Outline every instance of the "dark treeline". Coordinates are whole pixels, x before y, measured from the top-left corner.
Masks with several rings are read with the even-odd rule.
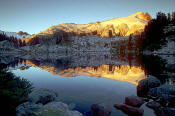
[[[166,36],[171,35],[175,35],[175,32],[171,32],[173,33],[167,35],[167,34],[164,33],[165,26],[175,25],[175,12],[166,14],[161,12],[158,12],[156,18],[151,20],[145,28],[143,32],[136,38],[136,46],[141,50],[152,50],[150,51],[156,50],[162,48],[160,47],[166,43]]]
[[[26,46],[26,42],[21,40],[22,39],[18,39],[14,37],[13,36],[9,37],[5,34],[4,33],[0,33],[0,41],[2,41],[6,40],[13,43],[15,47],[21,47]]]
[[[0,63],[0,97],[1,107],[0,109],[1,113],[6,115],[7,116],[15,116],[16,114],[16,107],[20,104],[26,101],[26,99],[28,95],[32,90],[33,87],[32,86],[31,82],[30,82],[27,80],[26,79],[15,76],[15,75],[7,70],[8,69],[6,64]]]

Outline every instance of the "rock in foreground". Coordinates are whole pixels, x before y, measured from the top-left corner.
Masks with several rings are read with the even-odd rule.
[[[58,96],[59,95],[55,92],[51,90],[45,89],[38,89],[40,90],[36,90],[29,94],[28,98],[30,102],[36,103],[36,104],[40,103],[44,105],[45,104],[52,101],[56,100],[56,99]]]
[[[162,99],[164,103],[162,104],[167,104],[167,103],[172,106],[175,106],[175,87],[172,85],[168,85],[164,84],[166,85],[162,85],[159,87],[153,88],[149,90],[148,95],[153,96],[157,98],[161,98]]]
[[[19,105],[16,109],[16,116],[36,116],[36,112],[42,108],[44,106],[41,104],[37,104],[29,102],[25,102],[25,103]]]
[[[132,95],[133,96],[129,96],[125,98],[125,104],[136,107],[140,107],[144,102],[142,99],[136,96]]]
[[[16,108],[17,114],[17,116],[83,116],[80,112],[76,111],[69,110],[68,105],[64,103],[60,102],[51,102],[45,105],[32,103],[31,102],[27,102],[25,103],[24,103],[20,105]]]
[[[93,112],[94,116],[110,116],[111,112],[111,110],[109,110],[109,109],[104,107],[104,106],[96,104],[93,104],[91,107],[91,108]]]
[[[142,116],[144,112],[144,111],[145,110],[134,107],[123,104],[115,104],[114,107],[120,110],[122,110],[122,111],[130,116]]]
[[[51,102],[43,106],[43,108],[38,111],[37,114],[40,116],[82,116],[82,114],[80,112],[76,111],[69,110],[68,105],[64,103],[60,102]]]
[[[160,79],[159,81],[156,77],[149,75],[148,78],[144,79],[140,81],[137,87],[137,92],[138,96],[145,96],[148,92],[150,88],[154,88],[160,86],[161,82],[160,84]]]
[[[156,109],[161,107],[160,103],[159,103],[155,101],[150,101],[152,102],[149,102],[145,105],[148,107],[152,109]]]
[[[56,92],[46,89],[38,89],[40,90],[33,91],[29,96],[29,101],[19,105],[16,109],[17,114],[15,115],[20,116],[83,116],[80,112],[76,111],[70,110],[67,104],[60,102],[56,101],[58,100],[58,94]]]

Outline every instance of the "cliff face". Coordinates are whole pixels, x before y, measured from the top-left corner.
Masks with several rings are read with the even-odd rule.
[[[128,36],[131,34],[137,34],[143,31],[143,30],[147,24],[152,18],[148,13],[138,12],[128,17],[127,17],[116,18],[109,20],[101,22],[90,23],[86,24],[81,24],[67,23],[61,24],[54,26],[52,26],[46,30],[41,32],[26,39],[24,40],[27,42],[31,41],[32,39],[36,37],[43,38],[52,38],[56,37],[61,38],[59,37],[73,36],[77,35],[82,36],[93,35],[97,35],[102,37],[106,37],[121,36]]]

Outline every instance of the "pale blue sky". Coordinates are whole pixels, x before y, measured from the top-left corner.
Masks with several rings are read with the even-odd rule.
[[[53,25],[56,25],[62,23],[76,23],[80,24],[98,21],[102,21],[118,17],[121,17],[128,16],[138,11],[149,12],[154,18],[156,14],[159,11],[166,12],[164,13],[175,11],[175,0],[0,0],[0,30],[7,31],[17,32],[20,30],[30,33],[30,34],[37,33],[48,28]]]

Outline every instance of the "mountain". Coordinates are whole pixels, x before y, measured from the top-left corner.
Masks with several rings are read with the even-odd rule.
[[[126,17],[116,18],[109,20],[101,22],[96,22],[85,24],[66,23],[61,24],[54,26],[52,26],[46,30],[43,31],[24,40],[27,42],[31,41],[32,39],[37,37],[42,38],[51,38],[58,37],[60,38],[61,36],[65,38],[68,36],[73,36],[77,35],[82,36],[93,35],[97,35],[103,37],[125,36],[129,36],[131,34],[137,34],[142,32],[147,24],[152,18],[148,13],[140,12],[136,12],[138,13],[133,14],[130,16]]]
[[[10,35],[15,36],[19,38],[21,37],[22,38],[22,42],[20,43],[26,43],[23,45],[21,44],[22,47],[17,49],[22,52],[39,53],[47,53],[45,52],[53,53],[57,53],[62,51],[71,52],[81,51],[96,52],[98,51],[109,52],[113,51],[122,52],[124,49],[127,53],[128,45],[128,36],[132,34],[132,35],[136,35],[140,33],[144,30],[145,27],[152,18],[148,13],[138,12],[134,14],[130,16],[126,17],[116,18],[109,20],[101,22],[97,22],[85,24],[83,24],[65,23],[54,26],[52,26],[46,30],[43,31],[37,34],[24,36],[26,33],[24,32],[13,33],[9,33],[5,32],[7,35],[12,36]],[[11,49],[8,42],[8,44],[6,44],[1,42],[0,47],[4,50]],[[23,36],[25,37],[24,39]]]
[[[2,31],[0,29],[0,33],[3,34],[7,35],[9,37],[14,37],[18,39],[27,38],[31,36],[26,32],[19,31],[18,33],[14,32],[10,32]]]

